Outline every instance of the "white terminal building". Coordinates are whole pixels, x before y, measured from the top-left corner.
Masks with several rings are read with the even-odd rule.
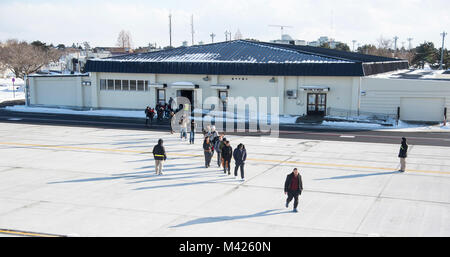
[[[31,106],[60,107],[83,109],[115,109],[140,110],[148,106],[154,107],[158,102],[165,103],[172,97],[182,96],[187,97],[195,108],[210,108],[203,104],[208,97],[214,96],[225,101],[228,97],[264,97],[268,99],[270,110],[270,97],[278,97],[278,107],[280,115],[328,115],[335,110],[344,110],[350,113],[369,112],[399,116],[400,120],[442,122],[450,103],[450,77],[427,79],[397,76],[391,75],[401,72],[405,73],[409,66],[406,60],[381,57],[308,46],[271,43],[245,40],[223,42],[144,53],[130,54],[99,59],[92,59],[87,61],[84,74],[62,75],[32,75],[27,78],[27,104]]]

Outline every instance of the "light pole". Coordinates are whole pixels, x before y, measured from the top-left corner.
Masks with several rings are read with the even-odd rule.
[[[442,44],[441,53],[440,68],[438,69],[442,70],[443,68],[443,62],[444,52],[444,48],[445,36],[448,34],[444,31],[445,32],[441,33],[442,37]]]

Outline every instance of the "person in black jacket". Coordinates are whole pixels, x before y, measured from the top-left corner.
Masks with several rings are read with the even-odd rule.
[[[293,211],[297,213],[298,199],[299,195],[301,195],[303,189],[302,180],[301,176],[298,171],[297,168],[294,168],[293,172],[287,176],[285,183],[284,190],[285,193],[288,197],[286,201],[286,207],[287,209],[291,200],[294,199],[294,204]]]
[[[213,150],[213,146],[211,142],[210,141],[209,137],[205,137],[203,144],[203,147],[205,159],[205,167],[208,168],[209,168],[212,156]]]
[[[235,161],[235,165],[234,176],[237,177],[237,173],[239,167],[240,168],[241,174],[241,179],[244,180],[244,166],[247,155],[245,147],[243,144],[239,144],[237,148],[234,150],[233,155]]]
[[[224,173],[227,173],[227,171],[229,176],[230,174],[230,162],[232,158],[233,154],[233,151],[229,141],[226,141],[225,144],[222,149],[222,155],[223,161]]]
[[[401,167],[399,171],[401,172],[405,172],[406,164],[406,160],[407,156],[408,146],[406,142],[406,138],[404,137],[402,137],[402,140],[400,149],[398,157],[400,158],[400,165]]]
[[[153,150],[153,154],[155,161],[155,173],[158,175],[162,175],[163,162],[167,159],[167,158],[164,146],[163,145],[163,141],[164,140],[160,139],[158,140],[158,144],[154,146]]]

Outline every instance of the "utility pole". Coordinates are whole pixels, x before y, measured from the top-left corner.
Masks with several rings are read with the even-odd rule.
[[[443,69],[443,65],[444,51],[444,46],[445,38],[447,34],[445,31],[439,35],[443,36],[442,37],[442,44],[441,53],[440,68],[438,69],[442,70]]]
[[[394,37],[394,43],[395,41],[394,46],[394,56],[396,56],[397,52],[397,40],[400,38],[397,36]]]
[[[169,44],[171,48],[172,46],[172,16],[170,12],[169,17]]]
[[[213,33],[210,34],[212,41],[213,44],[214,42],[214,37],[217,36]]]
[[[192,41],[192,45],[194,45],[194,29],[193,14],[191,17],[191,33]]]
[[[407,39],[409,42],[409,50],[413,49],[412,48],[412,43],[411,43],[413,39],[414,38],[407,38]]]
[[[228,41],[228,33],[227,29],[224,33],[226,37],[225,41]]]
[[[355,52],[355,43],[358,41],[356,40],[352,40],[353,46],[353,52]]]

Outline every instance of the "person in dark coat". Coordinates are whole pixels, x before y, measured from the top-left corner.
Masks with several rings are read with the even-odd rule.
[[[221,167],[222,163],[221,151],[222,147],[220,146],[223,144],[223,140],[224,138],[222,133],[215,141],[214,144],[214,148],[217,154],[217,163],[218,167]]]
[[[192,118],[190,124],[190,138],[189,140],[190,144],[194,144],[195,137],[196,123],[193,117]]]
[[[284,190],[285,193],[288,197],[286,201],[286,207],[287,209],[291,200],[294,199],[294,204],[293,211],[297,213],[298,199],[299,195],[301,195],[303,189],[302,180],[301,176],[298,171],[297,168],[294,168],[293,172],[287,176],[285,183]]]
[[[173,127],[175,121],[174,116],[175,118],[175,114],[172,110],[169,115],[169,119],[170,129],[171,134],[175,133],[174,132]]]
[[[239,167],[240,169],[241,175],[241,179],[244,180],[244,166],[247,155],[245,147],[243,144],[239,144],[237,148],[235,149],[233,153],[233,157],[235,161],[235,165],[234,176],[237,177],[237,173]]]
[[[210,141],[209,137],[205,137],[203,144],[203,147],[205,159],[205,167],[208,168],[209,168],[212,156],[213,151],[213,147],[211,142]]]
[[[159,139],[157,145],[155,145],[152,152],[155,160],[155,173],[158,175],[162,175],[163,162],[167,159],[167,158],[164,146],[163,145],[163,140],[161,139]]]
[[[145,125],[148,126],[148,122],[150,118],[150,113],[151,109],[148,105],[145,110],[146,120],[146,121]]]
[[[405,172],[406,166],[406,162],[408,147],[408,143],[407,145],[406,138],[404,137],[402,137],[402,140],[398,157],[400,158],[400,166],[401,166],[399,171],[401,172]]]
[[[229,141],[226,141],[224,146],[222,148],[222,155],[223,161],[224,173],[227,173],[227,171],[229,176],[230,174],[230,163],[233,155],[233,151]]]

